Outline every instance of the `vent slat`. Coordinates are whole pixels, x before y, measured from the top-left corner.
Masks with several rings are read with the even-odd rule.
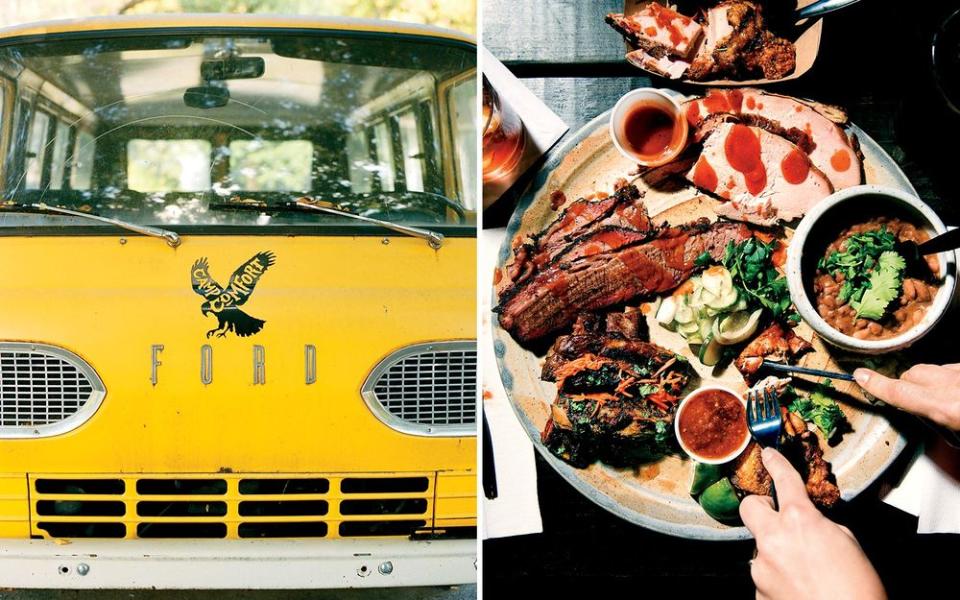
[[[378,378],[372,387],[376,399],[383,408],[398,419],[412,423],[429,426],[446,425],[474,425],[476,421],[477,350],[446,350],[428,349],[419,353],[406,355],[393,363]]]
[[[182,477],[153,474],[140,478],[104,474],[86,477],[35,476],[31,489],[37,498],[32,503],[31,519],[36,523],[36,533],[45,537],[92,538],[174,538],[193,539],[235,537],[244,538],[279,538],[409,536],[432,521],[434,491],[431,476],[419,473],[369,476],[365,474],[340,473],[335,476],[316,474],[266,476],[262,474]]]
[[[41,348],[22,349],[12,348],[10,344],[5,344],[0,351],[0,427],[18,428],[50,426],[65,420],[79,412],[87,403],[97,388],[80,366],[73,363],[66,355],[62,356]]]

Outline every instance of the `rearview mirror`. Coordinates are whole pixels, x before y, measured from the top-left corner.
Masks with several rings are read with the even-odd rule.
[[[264,75],[265,63],[263,57],[233,57],[222,60],[209,60],[201,62],[201,77],[207,81],[220,81],[234,79],[258,78]]]
[[[229,91],[226,87],[210,86],[189,87],[184,93],[183,100],[185,105],[192,108],[206,109],[222,107],[228,104],[230,97]]]

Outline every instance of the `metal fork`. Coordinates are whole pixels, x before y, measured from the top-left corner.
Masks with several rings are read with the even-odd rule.
[[[761,447],[772,447],[779,450],[782,421],[779,400],[776,390],[771,386],[767,386],[762,392],[752,389],[747,391],[747,415],[749,429],[753,437]],[[771,480],[771,494],[773,499],[774,508],[778,509],[777,493]]]

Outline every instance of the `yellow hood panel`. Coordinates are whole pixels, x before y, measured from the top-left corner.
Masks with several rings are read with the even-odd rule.
[[[0,472],[93,473],[337,472],[474,470],[476,438],[426,438],[395,432],[375,418],[360,397],[360,387],[375,364],[394,350],[417,342],[475,338],[475,239],[449,238],[437,252],[420,239],[400,237],[187,236],[177,250],[152,237],[100,237],[12,237],[0,240],[4,260],[0,266],[0,338],[4,341],[32,341],[63,347],[84,358],[97,372],[107,388],[106,396],[95,416],[74,431],[47,439],[0,440]],[[191,273],[196,260],[206,257],[211,278],[226,288],[235,270],[260,252],[272,252],[276,262],[261,272],[241,310],[265,322],[261,331],[251,336],[205,337],[218,324],[215,316],[200,313],[205,300],[191,286]],[[201,347],[206,343],[213,349],[213,380],[208,386],[201,382]],[[304,346],[316,346],[316,383],[306,384]],[[254,384],[254,346],[263,346],[265,384]],[[152,345],[161,345],[156,386],[151,383]]]

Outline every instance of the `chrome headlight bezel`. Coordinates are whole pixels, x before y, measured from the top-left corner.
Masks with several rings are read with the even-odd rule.
[[[403,347],[387,355],[375,366],[361,387],[361,394],[367,406],[379,420],[394,430],[411,435],[437,437],[469,437],[476,436],[476,418],[478,407],[474,407],[474,423],[454,424],[431,424],[419,423],[400,418],[385,407],[376,393],[376,388],[381,378],[389,372],[391,368],[406,359],[415,355],[446,351],[455,352],[473,352],[474,364],[476,364],[477,340],[450,340],[415,344]],[[478,375],[474,372],[474,385],[470,386],[474,391],[473,399],[476,403],[476,382]]]
[[[91,389],[86,399],[78,409],[68,416],[55,422],[38,425],[0,425],[0,439],[32,439],[53,437],[73,431],[88,421],[99,409],[106,395],[106,388],[96,371],[82,358],[69,350],[48,344],[25,342],[0,342],[0,357],[7,353],[23,353],[35,355],[44,355],[58,359],[74,367],[87,381]],[[0,391],[0,401],[6,400]]]

